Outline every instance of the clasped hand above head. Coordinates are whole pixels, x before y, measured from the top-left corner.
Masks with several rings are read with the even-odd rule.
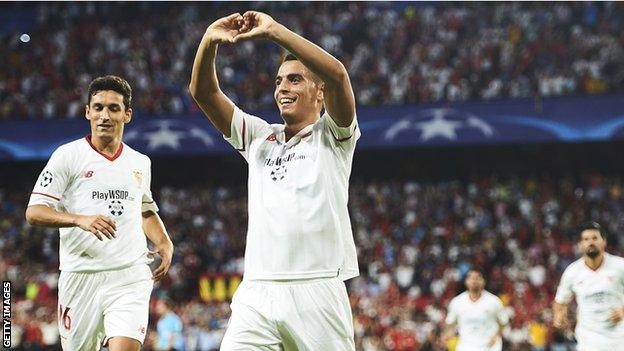
[[[234,13],[228,16],[219,19],[211,24],[205,33],[213,40],[219,43],[234,43],[242,40],[258,38],[268,38],[273,32],[276,22],[272,17],[264,13],[255,11],[247,11],[242,15],[239,13]]]

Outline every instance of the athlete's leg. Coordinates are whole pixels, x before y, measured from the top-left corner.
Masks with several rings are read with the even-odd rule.
[[[103,292],[104,296],[103,300],[104,328],[110,350],[123,351],[139,350],[145,338],[149,314],[149,302],[153,284],[149,267],[145,266],[136,266],[109,273],[107,287]]]
[[[333,278],[310,283],[302,283],[285,286],[286,290],[282,290],[279,300],[282,301],[279,319],[278,328],[286,350],[317,350],[350,351],[355,350],[353,323],[349,300],[344,282],[337,278]]]
[[[141,348],[141,341],[128,337],[120,336],[116,336],[108,339],[108,345],[109,351],[139,351]]]
[[[270,307],[272,298],[268,290],[272,287],[260,283],[243,281],[239,286],[233,298],[231,305],[232,313],[220,349],[222,351],[247,350],[258,350],[275,351],[282,350],[281,340],[277,332],[275,322],[270,319]]]
[[[57,319],[61,343],[63,350],[68,351],[80,350],[93,351],[99,350],[104,336],[102,307],[99,288],[103,278],[97,273],[83,273],[61,272],[58,287],[58,300]]]

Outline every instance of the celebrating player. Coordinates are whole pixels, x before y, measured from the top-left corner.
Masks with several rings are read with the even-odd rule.
[[[567,316],[569,304],[574,296],[577,304],[577,321],[575,331],[578,351],[611,351],[621,349],[624,343],[624,259],[605,252],[607,242],[605,232],[597,222],[590,222],[580,226],[580,248],[583,253],[582,257],[569,265],[564,271],[555,297],[554,310],[554,326],[564,330],[569,330],[570,324]]]
[[[314,44],[291,31],[264,13],[250,11],[242,15],[236,13],[218,20],[208,27],[199,46],[193,67],[190,88],[193,97],[212,123],[248,162],[249,214],[244,278],[232,301],[232,316],[221,346],[221,350],[354,350],[353,322],[344,280],[358,276],[357,256],[347,209],[348,183],[355,145],[360,133],[356,122],[354,97],[348,74],[342,63]],[[274,97],[285,124],[269,124],[262,119],[243,112],[220,90],[215,65],[218,44],[262,38],[271,40],[290,52],[280,66],[275,79]]]
[[[89,84],[86,118],[90,123],[91,135],[60,146],[53,154],[38,179],[30,198],[25,216],[30,224],[48,227],[60,228],[60,267],[58,311],[58,321],[63,350],[99,350],[102,344],[107,344],[111,351],[139,350],[145,336],[148,318],[149,300],[154,280],[159,280],[165,275],[171,262],[173,245],[157,213],[158,208],[152,198],[150,187],[151,177],[151,160],[122,143],[124,127],[132,118],[130,85],[123,79],[115,76],[98,77]],[[159,254],[163,260],[152,274],[148,265],[154,254]],[[153,252],[147,249],[146,234],[155,246]]]
[[[485,290],[485,280],[482,272],[476,269],[471,269],[465,278],[466,291],[452,299],[449,305],[446,321],[447,327],[442,338],[447,340],[459,330],[459,340],[456,350],[461,351],[479,350],[490,351],[502,351],[502,329],[508,322],[508,317],[504,310],[501,300],[496,296]]]

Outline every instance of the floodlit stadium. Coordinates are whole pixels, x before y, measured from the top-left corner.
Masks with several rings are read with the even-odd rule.
[[[415,350],[595,351],[616,350],[624,339],[624,167],[624,2],[597,2],[0,2],[0,274],[3,284],[3,348],[15,350],[115,350],[217,350],[242,349],[402,351]],[[128,279],[144,274],[144,306],[121,318],[84,294],[123,291],[125,270],[148,266],[156,276],[150,293],[146,270],[127,273]],[[273,299],[285,288],[306,295],[271,300],[270,314],[248,301]],[[102,305],[135,300],[132,288]],[[331,315],[339,305],[322,305],[333,298],[345,304],[344,315]],[[89,301],[83,315],[73,303],[79,294]],[[249,338],[250,331],[267,331],[269,341]],[[321,295],[342,290],[343,279],[347,296]],[[97,81],[110,74],[124,79]],[[126,95],[125,80],[131,88],[131,99]],[[97,274],[114,277],[100,282]]]

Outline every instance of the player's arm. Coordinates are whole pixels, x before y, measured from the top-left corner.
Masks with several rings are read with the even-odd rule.
[[[489,346],[491,347],[496,344],[496,342],[500,339],[498,338],[502,338],[504,329],[509,322],[509,317],[505,310],[504,306],[501,300],[497,298],[496,301],[496,312],[495,316],[496,322],[498,326],[497,330],[491,337],[489,341]]]
[[[216,21],[209,26],[204,34],[200,43],[194,60],[189,88],[190,93],[194,100],[216,128],[226,137],[230,137],[231,131],[231,122],[234,109],[234,103],[220,90],[216,69],[216,57],[219,44],[224,43],[233,42],[233,38],[237,34],[242,22],[242,15],[235,13],[229,16],[224,17]]]
[[[505,324],[503,324],[499,321],[497,321],[498,327],[498,328],[495,334],[492,335],[488,343],[488,346],[492,347],[496,342],[498,339],[502,337]]]
[[[568,303],[559,303],[555,301],[553,304],[553,323],[554,327],[560,329],[564,330],[568,329],[569,325],[568,314]]]
[[[60,212],[53,209],[45,205],[32,205],[27,207],[25,215],[26,219],[29,224],[37,226],[57,228],[70,227],[79,227],[83,230],[93,233],[99,240],[103,240],[104,236],[111,240],[115,237],[116,225],[114,220],[108,217],[100,215],[83,215]]]
[[[569,330],[570,325],[568,315],[568,307],[574,295],[573,287],[573,276],[571,268],[569,266],[563,273],[558,286],[553,304],[553,323],[554,327],[565,331]]]
[[[457,333],[457,323],[455,322],[453,323],[446,323],[445,327],[441,335],[441,339],[443,344],[447,344],[451,338],[453,338]]]
[[[159,215],[152,211],[147,211],[142,213],[142,222],[143,231],[150,241],[154,244],[154,248],[148,253],[151,255],[157,254],[161,256],[162,260],[158,268],[153,273],[153,279],[157,281],[163,278],[167,272],[171,264],[174,247],[172,242]]]
[[[355,99],[348,73],[344,65],[329,53],[313,43],[290,30],[266,14],[254,11],[247,11],[243,16],[244,23],[240,34],[235,36],[234,41],[255,38],[265,38],[270,39],[296,56],[306,67],[323,80],[325,85],[324,90],[325,107],[328,113],[339,127],[349,127],[355,115]]]

